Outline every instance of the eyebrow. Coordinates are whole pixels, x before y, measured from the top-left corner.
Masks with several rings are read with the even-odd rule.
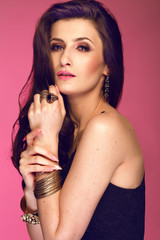
[[[93,41],[90,39],[86,37],[80,37],[72,40],[75,42],[76,42],[84,40],[88,40],[89,41],[94,45]],[[51,38],[49,42],[54,41],[58,41],[64,43],[64,41],[62,39],[58,38],[52,38],[52,40]]]

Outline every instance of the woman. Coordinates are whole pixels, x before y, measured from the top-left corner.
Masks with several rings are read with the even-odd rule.
[[[130,122],[116,110],[121,96],[123,81],[123,59],[121,37],[116,21],[112,15],[97,1],[76,0],[54,5],[44,13],[39,22],[34,37],[34,58],[32,70],[27,84],[32,83],[28,99],[20,112],[19,119],[19,129],[14,142],[12,161],[23,177],[24,197],[21,204],[25,213],[22,218],[27,224],[28,231],[31,239],[64,240],[78,239],[121,240],[133,239],[138,240],[143,239],[144,233],[144,197],[145,193],[144,178],[144,165],[141,150]]]

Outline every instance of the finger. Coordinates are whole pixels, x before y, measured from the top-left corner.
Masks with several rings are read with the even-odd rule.
[[[29,108],[28,113],[28,118],[30,118],[34,111],[34,103],[32,102]]]
[[[35,137],[36,137],[40,134],[42,133],[41,129],[34,129],[36,130],[32,130],[29,134],[28,133],[26,137],[27,145],[30,146],[32,145],[35,139]]]
[[[56,170],[54,166],[50,166],[34,165],[26,165],[28,166],[22,165],[24,166],[20,166],[19,171],[20,169],[20,174],[21,172],[22,176],[25,176],[29,174],[29,173],[40,172],[53,172],[51,171]]]
[[[47,101],[47,97],[45,98],[43,98],[41,102],[41,109],[45,110],[46,109],[47,109],[48,104],[46,104],[50,102]],[[48,93],[52,93],[57,96],[57,92],[55,86],[54,85],[50,85],[49,88]],[[55,102],[59,103],[58,100],[56,100],[52,102],[51,100],[51,103]]]
[[[42,156],[38,155],[35,156],[22,158],[20,161],[20,165],[39,165],[48,166],[52,166],[56,168],[56,169],[59,168],[61,169],[58,164],[58,163],[55,162]]]
[[[39,145],[32,145],[34,146],[29,146],[31,147],[27,148],[27,150],[22,153],[21,156],[23,158],[30,156],[36,155],[37,154],[47,158],[55,162],[59,162],[59,160],[56,155],[55,155],[51,152],[47,150],[43,147]]]
[[[55,86],[54,85],[50,85],[49,88],[49,93],[52,93],[56,95],[57,97],[57,91]]]
[[[35,112],[40,114],[41,109],[40,100],[40,94],[35,94],[34,97],[34,108]]]
[[[54,95],[58,97],[58,99],[54,100],[56,101],[53,101],[59,105],[59,93],[56,88],[56,86],[52,85],[50,85],[49,88],[49,93],[53,93]]]

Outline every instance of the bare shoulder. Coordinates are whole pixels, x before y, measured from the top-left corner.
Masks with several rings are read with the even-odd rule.
[[[97,150],[104,160],[101,160],[106,162],[106,158],[109,161],[114,160],[117,166],[125,159],[128,152],[128,145],[132,145],[130,144],[136,140],[133,140],[134,137],[136,139],[133,128],[132,127],[130,123],[125,117],[115,110],[111,110],[113,111],[98,114],[89,121],[84,131],[82,138],[80,142],[81,149],[85,148],[85,151],[92,151],[92,154],[97,155]]]
[[[86,131],[94,131],[98,133],[96,134],[102,134],[104,137],[107,133],[107,136],[124,137],[130,137],[131,135],[135,135],[135,132],[131,124],[128,119],[117,111],[118,110],[113,109],[113,110],[109,112],[105,112],[101,113],[90,120],[86,128]],[[123,131],[123,136],[122,134]]]
[[[105,112],[98,115],[91,119],[86,128],[84,134],[88,135],[88,139],[91,139],[88,141],[98,141],[99,145],[103,146],[103,148],[107,149],[107,154],[110,153],[110,157],[114,155],[117,159],[118,162],[126,160],[126,159],[130,161],[133,159],[137,158],[137,156],[142,159],[142,154],[140,146],[133,127],[127,118],[114,109],[113,109],[109,112]]]
[[[86,134],[88,131],[88,136],[90,136],[90,141],[99,141],[99,146],[102,146],[101,151],[104,153],[105,159],[111,159],[112,163],[116,163],[117,168],[113,175],[112,174],[111,182],[117,185],[124,187],[134,187],[140,184],[144,174],[144,164],[142,151],[135,133],[134,129],[128,119],[121,114],[117,110],[106,113],[108,112],[102,113],[93,118],[88,124],[86,128]]]

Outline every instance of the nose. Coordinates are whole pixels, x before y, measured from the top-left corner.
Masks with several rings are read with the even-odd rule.
[[[62,54],[61,57],[60,62],[62,67],[63,66],[70,65],[68,66],[72,65],[71,57],[70,52],[70,51],[65,49]]]

